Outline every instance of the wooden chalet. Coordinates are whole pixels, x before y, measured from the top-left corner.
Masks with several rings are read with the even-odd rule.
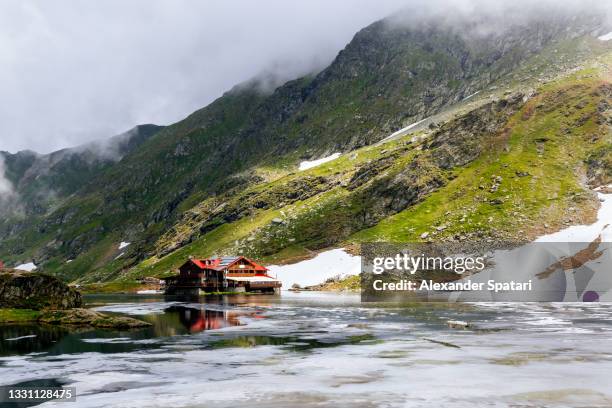
[[[192,295],[201,293],[222,292],[265,292],[274,293],[280,290],[281,282],[267,274],[268,269],[243,256],[227,257],[204,259],[190,259],[180,267],[178,275],[162,279],[166,282],[166,294],[175,295]]]

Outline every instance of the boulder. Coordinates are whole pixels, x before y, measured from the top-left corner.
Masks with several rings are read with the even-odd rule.
[[[82,302],[81,294],[56,278],[42,273],[18,272],[0,272],[0,308],[10,308],[40,310],[45,309],[68,309],[81,306]]]
[[[452,329],[466,329],[471,327],[470,323],[469,323],[465,321],[454,321],[450,320],[452,321],[447,321],[447,325]]]

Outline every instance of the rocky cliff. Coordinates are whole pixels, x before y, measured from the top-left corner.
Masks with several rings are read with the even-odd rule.
[[[0,275],[0,308],[10,308],[39,310],[46,309],[68,309],[81,306],[82,302],[80,293],[54,277],[39,273],[3,272]]]

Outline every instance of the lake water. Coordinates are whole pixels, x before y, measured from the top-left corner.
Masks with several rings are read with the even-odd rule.
[[[281,296],[231,296],[202,298],[195,302],[166,301],[161,296],[89,296],[86,302],[97,310],[128,315],[152,322],[152,327],[134,331],[70,330],[54,327],[0,326],[0,385],[63,385],[77,387],[77,407],[401,407],[612,407],[612,304],[431,304],[392,306],[359,303],[359,295],[284,292]],[[467,330],[449,329],[448,320],[467,320],[474,326]],[[70,403],[49,402],[41,406],[70,407]]]

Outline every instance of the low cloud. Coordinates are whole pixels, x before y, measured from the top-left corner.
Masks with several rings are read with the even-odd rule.
[[[282,0],[214,0],[206,1],[184,0],[169,1],[159,0],[109,0],[102,2],[27,0],[13,2],[0,0],[0,140],[0,150],[29,149],[43,153],[115,135],[142,123],[169,124],[208,104],[234,86],[263,72],[273,72],[274,84],[326,66],[360,28],[401,8],[407,2],[400,0],[339,0],[335,1],[319,0],[288,1]]]
[[[5,158],[1,152],[0,154],[0,217],[9,215],[14,216],[22,213],[22,208],[19,197],[11,181],[6,177],[6,167]]]
[[[499,1],[483,0],[414,0],[411,6],[405,8],[391,20],[391,24],[416,25],[423,23],[434,23],[438,25],[457,25],[468,26],[474,34],[488,35],[493,33],[502,34],[506,28],[531,22],[560,17],[571,18],[588,15],[598,18],[604,25],[609,26],[612,22],[612,3],[608,0],[541,0],[537,1],[529,0]]]
[[[14,189],[12,183],[6,178],[5,173],[5,161],[4,156],[0,153],[0,200],[10,195],[14,194]]]
[[[115,135],[142,123],[169,124],[208,104],[234,86],[264,72],[262,86],[267,90],[285,81],[326,67],[360,28],[400,10],[404,10],[404,21],[418,22],[428,18],[481,17],[495,22],[490,28],[497,29],[499,20],[508,22],[529,15],[545,15],[561,11],[600,10],[610,16],[610,0],[395,0],[295,0],[211,0],[207,1],[185,0],[109,0],[102,2],[54,1],[38,0],[0,1],[0,146],[0,150],[30,149],[43,153]]]

